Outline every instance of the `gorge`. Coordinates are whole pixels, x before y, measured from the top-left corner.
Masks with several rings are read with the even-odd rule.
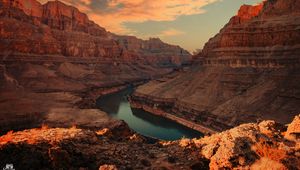
[[[156,116],[148,112],[138,109],[131,108],[131,106],[127,98],[135,89],[129,88],[120,92],[101,97],[97,101],[97,105],[100,109],[114,117],[118,119],[123,120],[127,123],[129,127],[138,133],[142,135],[158,139],[165,140],[176,140],[180,139],[184,137],[189,138],[198,138],[203,136],[203,134],[193,130],[169,120],[162,117]]]
[[[104,94],[121,89],[130,84],[134,84],[170,73],[174,69],[190,62],[191,55],[182,48],[164,43],[158,39],[152,38],[146,41],[130,36],[119,36],[111,33],[89,20],[87,16],[74,7],[65,4],[59,1],[51,1],[43,5],[34,0],[0,0],[0,40],[1,62],[0,73],[1,89],[0,120],[1,134],[10,129],[32,124],[35,128],[48,120],[44,116],[53,112],[52,110],[62,109],[73,110],[80,113],[86,109],[95,109],[95,99]]]
[[[43,4],[35,0],[0,0],[0,168],[13,165],[15,169],[96,169],[105,170],[128,169],[300,169],[300,157],[300,0],[267,0],[255,5],[243,5],[237,13],[215,36],[208,40],[201,52],[193,56],[186,50],[178,46],[165,43],[158,38],[143,40],[133,36],[119,35],[109,32],[91,20],[76,8],[59,1],[48,1]]]
[[[158,112],[163,111],[172,114],[176,116],[218,131],[226,130],[242,123],[255,122],[259,122],[260,120],[271,119],[284,124],[289,122],[294,116],[300,112],[299,103],[299,91],[300,87],[299,70],[299,53],[300,33],[299,29],[300,21],[299,8],[300,2],[291,0],[284,1],[278,0],[276,1],[265,1],[258,5],[254,6],[245,5],[241,7],[237,15],[232,18],[217,35],[212,38],[206,43],[202,52],[195,57],[196,62],[190,69],[152,81],[139,87],[131,98],[134,103],[138,103],[138,107],[147,107],[154,108],[153,112]]]

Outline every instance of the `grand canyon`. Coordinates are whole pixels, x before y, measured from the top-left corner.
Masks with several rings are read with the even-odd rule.
[[[142,39],[132,35],[122,35],[108,31],[75,6],[60,1],[14,0],[0,0],[0,167],[6,170],[17,169],[95,169],[106,170],[131,169],[300,169],[300,0],[268,0],[252,5],[243,5],[221,30],[206,42],[203,49],[193,54],[179,45],[172,45],[158,38]]]

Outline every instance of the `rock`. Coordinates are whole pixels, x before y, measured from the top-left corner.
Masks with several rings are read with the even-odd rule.
[[[149,40],[142,40],[137,38],[133,36],[122,36],[114,35],[113,33],[113,37],[118,43],[119,44],[124,47],[122,54],[125,55],[130,58],[130,54],[136,53],[140,56],[144,55],[149,57],[142,58],[143,62],[148,63],[159,63],[162,65],[175,65],[179,66],[183,63],[189,63],[191,59],[189,52],[185,50],[178,46],[175,46],[164,43],[158,38],[149,38]],[[152,52],[156,54],[156,56],[153,56]],[[141,58],[138,58],[139,61]]]
[[[110,136],[106,134],[99,137],[94,131],[79,129],[75,127],[69,128],[50,128],[44,127],[42,128],[32,129],[23,131],[6,133],[8,134],[0,137],[0,167],[4,166],[8,161],[15,165],[13,167],[20,169],[41,169],[46,167],[50,169],[77,169],[81,168],[90,169],[123,169],[126,167],[133,169],[144,169],[148,168],[152,169],[156,169],[164,165],[168,165],[168,168],[176,169],[176,165],[169,164],[168,160],[164,158],[167,152],[173,151],[176,147],[177,152],[172,156],[181,158],[177,160],[184,169],[187,169],[190,165],[187,159],[187,153],[179,146],[168,146],[161,148],[147,143],[143,140],[139,141],[135,141],[133,145],[130,138],[131,134],[122,136],[113,133]],[[157,158],[150,159],[144,158],[145,154],[145,150],[156,153]],[[106,127],[111,131],[118,131],[121,133],[125,134],[127,130],[116,127]],[[197,155],[190,155],[194,160],[197,159]],[[197,160],[201,162],[202,158]]]
[[[276,123],[275,121],[261,121],[263,122],[259,123],[259,129],[262,133],[271,135],[276,133],[275,127]]]
[[[116,166],[114,165],[101,165],[99,168],[99,170],[118,170]]]
[[[286,142],[282,137],[279,139],[275,132],[279,131],[281,127],[277,125],[274,121],[264,121],[259,124],[244,124],[224,132],[216,134],[199,139],[195,139],[191,140],[205,158],[210,159],[209,168],[212,169],[218,169],[223,168],[236,169],[262,169],[265,167],[273,167],[270,169],[292,169],[298,166],[300,159],[293,153],[299,149]],[[267,134],[265,128],[261,127],[267,125],[268,129]],[[295,143],[297,147],[299,142]],[[294,160],[295,162],[291,161],[289,160]]]
[[[251,19],[258,16],[261,12],[263,8],[264,4],[262,3],[260,3],[260,4],[252,6],[250,5],[242,5],[239,10],[237,16],[238,19],[239,17],[239,21],[240,23]]]
[[[300,162],[298,154],[299,150],[299,141],[290,142],[283,138],[279,138],[274,135],[265,134],[265,129],[260,128],[267,124],[270,129],[274,129],[274,133],[278,131],[276,124],[271,121],[265,121],[257,125],[256,123],[244,124],[226,131],[202,138],[189,140],[189,148],[181,143],[187,143],[186,139],[175,141],[159,141],[155,144],[146,144],[145,140],[131,141],[132,134],[127,134],[129,127],[121,129],[117,126],[106,126],[107,133],[103,134],[98,134],[94,131],[81,129],[75,127],[69,128],[51,128],[45,127],[15,132],[10,132],[0,137],[0,165],[4,166],[8,161],[14,164],[15,168],[34,169],[48,168],[53,169],[77,169],[81,168],[90,169],[112,169],[129,167],[133,169],[158,169],[164,167],[168,169],[202,169],[261,169],[265,168],[280,169],[297,169]],[[155,153],[155,157],[145,158],[145,151],[151,153]],[[118,130],[119,133],[110,133]],[[123,136],[118,135],[123,133]]]
[[[118,124],[120,123],[116,120],[112,120],[106,113],[96,109],[85,109],[63,108],[53,108],[49,110],[49,111],[46,115],[44,122],[44,124],[46,124],[51,127],[68,127],[77,126],[82,128],[95,129],[100,129]]]
[[[251,149],[251,144],[256,141],[256,135],[259,134],[258,126],[253,124],[246,124],[222,133],[203,138],[196,142],[195,141],[196,145],[202,148],[201,153],[208,159],[210,159],[210,169],[217,169],[221,167],[228,168],[234,168],[235,166],[239,166],[243,167],[253,163],[257,158],[255,153]]]
[[[142,82],[171,72],[180,65],[189,60],[190,54],[185,50],[177,46],[167,44],[157,39],[152,39],[145,41],[135,37],[114,35],[92,21],[87,16],[76,8],[65,4],[59,1],[52,1],[42,4],[35,0],[0,0],[0,102],[0,133],[4,133],[8,130],[19,130],[25,128],[39,127],[44,122],[49,111],[59,108],[76,108],[76,116],[80,109],[94,109],[96,100],[99,96],[117,91],[126,87],[130,84],[134,85]]]
[[[196,129],[208,134],[216,131],[220,131],[231,128],[244,123],[258,122],[265,119],[272,119],[282,124],[290,122],[292,118],[300,112],[299,98],[300,80],[299,74],[300,60],[300,33],[299,29],[300,23],[299,1],[291,0],[268,0],[257,5],[251,6],[247,5],[243,5],[235,16],[221,29],[219,33],[210,39],[205,45],[201,53],[195,56],[195,63],[192,67],[185,71],[180,71],[160,79],[151,81],[148,83],[137,88],[131,99],[133,104],[155,114],[165,115],[169,114],[175,116],[177,120],[182,119],[190,121],[189,124],[195,124],[203,127]]]
[[[151,164],[148,160],[144,159],[142,159],[141,162],[142,165],[147,167],[151,166]]]
[[[298,141],[300,138],[300,115],[299,115],[298,116],[297,115],[291,123],[290,125],[289,123],[287,130],[285,134],[285,137],[286,139]]]
[[[42,5],[37,0],[17,0],[15,1],[1,0],[1,16],[0,23],[2,30],[0,35],[2,42],[0,48],[2,52],[12,52],[25,53],[43,55],[48,55],[52,54],[73,57],[83,57],[88,58],[95,57],[99,57],[111,60],[124,60],[132,62],[136,61],[153,64],[175,66],[180,65],[185,62],[189,62],[191,58],[190,53],[180,47],[167,44],[159,40],[153,39],[146,41],[130,36],[121,36],[110,33],[100,26],[89,20],[86,14],[82,13],[76,8],[65,4],[59,1],[50,1]],[[12,39],[12,35],[18,35],[18,39]],[[23,32],[16,32],[22,28]],[[8,45],[8,40],[12,41]],[[34,44],[30,47],[28,44]]]
[[[28,15],[36,17],[41,17],[43,12],[43,8],[41,4],[37,1],[35,0],[17,1],[5,0],[1,0],[1,3],[10,7],[13,7],[18,8],[22,10]]]

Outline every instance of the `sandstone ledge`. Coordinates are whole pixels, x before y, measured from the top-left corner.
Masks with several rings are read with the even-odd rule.
[[[158,115],[156,116],[161,116],[165,118],[169,119],[185,126],[200,132],[206,134],[213,134],[218,132],[214,130],[193,122],[186,119],[181,118],[174,115],[166,112],[160,109],[151,107],[147,105],[141,104],[135,101],[131,100],[130,99],[130,103],[131,107],[139,109],[142,109],[153,114]]]
[[[168,98],[160,97],[157,95],[153,95],[139,89],[141,87],[138,87],[138,90],[133,93],[130,98],[130,102],[133,107],[141,108],[145,110],[154,114],[157,114],[177,122],[191,128],[201,132],[205,134],[211,134],[232,128],[232,126],[228,124],[224,121],[223,123],[221,119],[217,119],[217,116],[209,112],[205,111],[201,111],[198,105],[187,102],[181,101],[176,98]],[[149,86],[146,84],[142,86]]]
[[[145,101],[149,101],[150,100],[145,98],[141,99],[140,96],[138,97],[137,93],[134,93],[129,99],[130,105],[131,107],[139,109],[142,109],[153,114],[169,119],[185,126],[205,134],[213,134],[218,132],[218,131],[212,128],[207,127],[189,120],[188,118],[183,118],[176,116],[176,113],[171,114],[170,112],[164,110],[167,110],[162,108],[165,106],[166,107],[170,107],[166,104],[167,105],[160,104],[160,108],[155,105],[159,105],[157,100],[154,102],[157,103],[153,106],[149,105],[149,102],[147,105]],[[163,101],[166,102],[166,101],[167,100]]]

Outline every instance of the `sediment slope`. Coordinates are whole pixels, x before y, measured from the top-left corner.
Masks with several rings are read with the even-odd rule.
[[[269,0],[255,6],[244,5],[240,9],[237,15],[232,18],[217,35],[209,40],[204,47],[203,51],[195,57],[197,61],[190,70],[184,70],[177,73],[149,83],[138,88],[132,97],[132,101],[152,108],[157,111],[164,111],[179,117],[215,130],[223,130],[247,122],[254,122],[264,119],[274,119],[279,122],[286,123],[290,121],[294,115],[300,113],[300,79],[299,75],[300,57],[300,13],[299,9],[300,2],[296,0]]]

